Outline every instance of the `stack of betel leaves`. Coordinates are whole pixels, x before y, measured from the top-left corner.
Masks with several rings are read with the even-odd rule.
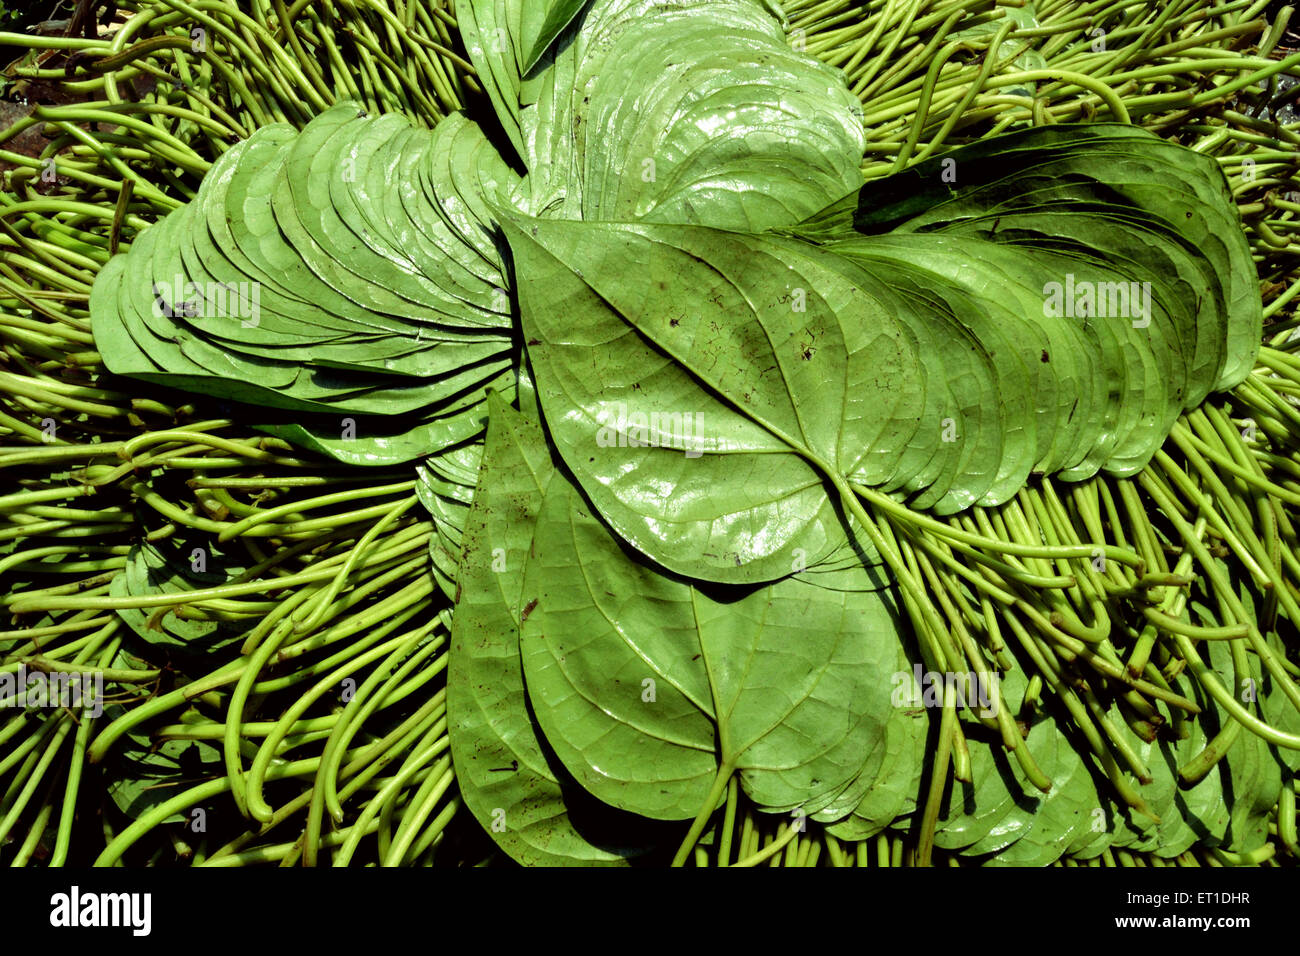
[[[779,20],[758,0],[539,2],[476,0],[458,5],[459,31],[496,116],[451,115],[430,131],[344,102],[305,125],[267,124],[215,162],[197,194],[101,270],[89,301],[96,344],[112,372],[240,403],[235,418],[351,465],[411,463],[434,527],[431,574],[454,604],[446,708],[461,798],[503,850],[522,863],[619,863],[671,845],[684,860],[736,783],[759,809],[823,823],[838,840],[863,841],[906,818],[919,821],[921,861],[937,846],[994,865],[1038,865],[1125,848],[1173,858],[1198,843],[1243,856],[1260,849],[1300,760],[1300,696],[1291,655],[1274,630],[1184,646],[1176,667],[1118,658],[1104,613],[1089,627],[1061,611],[1042,623],[1064,635],[1055,651],[1017,633],[1004,643],[988,598],[1010,580],[1062,588],[1061,578],[1009,563],[1047,550],[1009,544],[965,597],[990,624],[976,636],[915,597],[940,560],[958,572],[988,523],[923,561],[874,516],[893,508],[944,516],[1003,504],[1046,475],[1068,482],[1140,473],[1182,415],[1249,375],[1261,341],[1261,294],[1231,192],[1214,160],[1120,121],[1028,127],[956,149],[863,184],[861,106],[839,72],[790,47]],[[1093,605],[1140,604],[1173,576],[1127,581],[1101,545],[1067,554]],[[1080,660],[1095,674],[1078,696],[1044,690],[1043,673],[1067,686]],[[685,836],[653,821],[693,821]]]

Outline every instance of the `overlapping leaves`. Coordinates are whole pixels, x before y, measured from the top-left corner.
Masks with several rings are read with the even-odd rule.
[[[1119,475],[1139,470],[1162,443],[1176,417],[1217,385],[1239,381],[1258,346],[1259,296],[1238,278],[1251,264],[1241,231],[1226,232],[1227,198],[1213,164],[1185,150],[1159,145],[1090,176],[1078,170],[1111,150],[1156,140],[1119,126],[1084,130],[1035,130],[1009,136],[1010,155],[986,162],[987,143],[948,156],[969,185],[957,192],[941,183],[910,191],[892,179],[870,184],[784,236],[754,236],[696,226],[519,220],[507,224],[529,351],[556,446],[606,519],[647,555],[682,573],[719,581],[767,581],[790,572],[796,550],[814,565],[845,543],[839,500],[825,486],[869,485],[913,495],[912,506],[946,512],[1007,501],[1035,472],[1085,478],[1103,467]],[[1162,202],[1153,183],[1175,177],[1205,184],[1196,198]],[[602,431],[617,421],[617,440],[590,454]]]
[[[844,797],[866,772],[869,785],[881,762],[875,748],[891,716],[890,685],[878,678],[899,664],[897,612],[882,581],[859,568],[856,589],[831,589],[795,577],[754,588],[709,587],[664,573],[628,549],[591,512],[567,474],[554,468],[540,425],[500,403],[494,406],[479,492],[470,511],[454,625],[448,713],[460,732],[453,738],[467,801],[486,816],[498,806],[511,824],[502,845],[531,860],[555,840],[573,846],[576,832],[563,822],[562,777],[608,804],[644,816],[668,820],[695,817],[720,775],[738,771],[747,792],[763,807],[819,812],[839,800],[845,814],[858,804]],[[540,739],[555,756],[544,760]]]
[[[704,222],[719,227],[754,231],[795,223],[861,183],[858,170],[864,146],[860,107],[837,72],[791,49],[778,25],[755,0],[711,0],[707,3],[680,3],[661,0],[602,0],[570,15],[575,3],[472,2],[459,11],[462,35],[501,124],[528,173],[521,184],[516,206],[529,214],[575,219]],[[533,68],[526,67],[531,25],[549,7],[548,22],[571,21]]]
[[[707,815],[733,773],[761,809],[808,814],[845,839],[863,839],[914,814],[931,720],[892,699],[890,675],[909,675],[915,660],[882,564],[854,518],[856,486],[872,486],[942,514],[1007,501],[1036,473],[1129,475],[1143,468],[1181,412],[1245,377],[1259,340],[1261,310],[1250,258],[1221,175],[1210,160],[1126,126],[1053,126],[990,139],[862,186],[860,108],[836,72],[790,49],[778,24],[756,0],[682,4],[665,0],[473,0],[457,9],[462,36],[513,156],[501,157],[475,123],[457,114],[430,132],[340,105],[304,127],[267,126],[216,163],[195,200],[143,235],[100,274],[91,302],[95,334],[110,370],[271,409],[258,426],[348,462],[383,463],[420,458],[418,493],[434,520],[432,574],[456,605],[447,691],[453,754],[464,800],[507,852],[525,863],[623,863],[659,840],[651,821]],[[1179,745],[1131,739],[1153,814],[1121,810],[1097,788],[1100,771],[1020,688],[1010,695],[1051,792],[1036,792],[999,742],[970,727],[971,782],[951,784],[934,830],[937,845],[988,861],[1037,864],[1125,845],[1177,854],[1193,838],[1250,850],[1274,793],[1276,761],[1252,735],[1197,787],[1178,790],[1172,772],[1216,729],[1195,723]],[[232,314],[221,298],[255,287],[256,315]],[[1241,787],[1228,806],[1217,776],[1230,771]]]
[[[221,157],[205,179],[196,198],[141,235],[128,254],[111,260],[95,282],[91,303],[93,328],[108,367],[116,373],[292,413],[266,423],[286,437],[354,464],[382,464],[407,460],[481,432],[484,388],[511,388],[509,303],[487,205],[517,179],[470,120],[453,115],[431,133],[413,128],[399,116],[366,117],[346,103],[324,112],[299,133],[285,124],[268,125]]]

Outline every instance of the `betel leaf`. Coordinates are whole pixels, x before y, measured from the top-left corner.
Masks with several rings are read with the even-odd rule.
[[[421,458],[433,450],[442,449],[463,441],[480,438],[487,418],[485,404],[478,402],[442,416],[418,417],[388,417],[339,414],[323,415],[299,415],[295,421],[264,421],[254,425],[256,429],[326,455],[345,464],[364,466],[391,466]],[[512,376],[504,375],[498,379],[501,393],[513,394]]]
[[[186,596],[189,591],[226,585],[244,572],[245,568],[234,565],[208,542],[187,546],[183,544],[142,542],[131,547],[124,572],[112,578],[109,593],[114,598],[141,597],[169,594],[177,595],[177,605],[139,608],[119,607],[116,612],[136,636],[150,644],[164,646],[171,652],[186,656],[197,656],[215,653],[240,641],[256,620],[231,621],[215,617],[195,617],[192,609],[186,607]]]
[[[796,549],[814,565],[845,540],[839,508],[853,483],[915,492],[912,504],[944,513],[1007,501],[1034,472],[1071,468],[1080,478],[1105,465],[1126,474],[1153,454],[1184,405],[1188,369],[1180,360],[1200,326],[1172,318],[1180,303],[1163,295],[1145,300],[1141,317],[1049,314],[1045,292],[1059,279],[1069,288],[1074,271],[1100,288],[1154,282],[1155,269],[1119,253],[1082,257],[1050,246],[1032,249],[964,235],[895,233],[814,243],[780,236],[752,236],[693,226],[570,222],[514,217],[503,223],[513,256],[524,333],[553,440],[601,515],[631,544],[678,573],[719,581],[756,582],[791,572]]]
[[[523,58],[520,66],[523,74],[530,72],[547,50],[587,4],[587,0],[548,0],[544,2],[521,3],[521,36]]]
[[[562,471],[552,478],[542,504],[525,573],[523,597],[531,612],[522,627],[521,650],[530,701],[548,742],[585,789],[612,805],[660,820],[695,817],[719,781],[738,771],[747,794],[765,810],[818,812],[863,770],[864,761],[884,732],[890,709],[889,675],[895,664],[899,622],[890,595],[863,569],[857,591],[813,586],[795,575],[759,588],[713,588],[665,573],[627,549],[592,512]]]
[[[1010,6],[1002,8],[1003,19],[986,21],[950,34],[950,41],[971,40],[987,42],[995,37],[1008,21],[1014,24],[1016,30],[1030,31],[1041,27],[1036,15],[1035,3],[1026,2],[1023,6]],[[991,50],[985,55],[994,56],[1003,69],[1012,72],[1020,72],[1047,68],[1047,61],[1039,51],[1029,47],[1019,37],[1010,37],[1003,40],[996,50]],[[1008,95],[1033,97],[1036,87],[1035,81],[1025,81],[1014,85],[1001,88]]]
[[[628,845],[638,831],[627,819],[618,827],[609,825],[609,811],[592,806],[541,741],[528,712],[519,654],[519,619],[526,611],[520,599],[525,561],[538,508],[554,469],[541,429],[494,394],[490,397],[491,417],[482,463],[484,475],[466,521],[448,668],[448,719],[452,727],[451,750],[462,798],[504,851],[525,865],[585,864],[614,866],[645,848]],[[617,842],[596,837],[602,826],[607,837],[619,834]]]
[[[970,758],[970,782],[950,779],[935,831],[935,846],[945,849],[958,849],[970,846],[985,837],[1012,812],[1014,803],[1026,789],[1019,767],[1002,746],[1001,740],[983,739],[989,735],[967,712],[959,712]],[[1026,681],[1023,671],[1016,670],[1008,673],[999,683],[1002,703],[1018,710],[1023,699]],[[972,684],[971,692],[977,696],[981,687]],[[982,686],[992,687],[991,681]]]
[[[721,227],[756,230],[794,223],[861,183],[859,168],[865,143],[860,105],[847,89],[839,72],[791,48],[771,12],[752,0],[729,0],[684,4],[670,0],[597,0],[580,13],[569,13],[582,4],[509,0],[473,0],[457,9],[465,44],[502,125],[527,170],[514,205],[531,214],[585,219],[702,222]],[[529,64],[533,23],[545,11],[548,26],[569,20],[541,61]]]
[[[129,818],[137,819],[191,787],[219,776],[223,772],[221,750],[208,741],[197,739],[158,739],[147,732],[136,730],[125,733],[125,745],[113,753],[111,760],[112,777],[105,790],[117,807]],[[111,703],[104,708],[104,720],[113,720],[127,713],[128,709],[119,703]],[[167,824],[185,822],[187,816],[178,810],[160,821]],[[186,723],[197,714],[191,709],[177,716],[180,723]],[[114,666],[125,666],[124,659],[120,658]]]
[[[1230,819],[1224,837],[1224,847],[1235,852],[1248,852],[1258,849],[1268,840],[1268,823],[1283,783],[1283,767],[1273,756],[1269,744],[1256,734],[1242,728],[1228,748],[1222,762],[1223,796]],[[1247,672],[1239,675],[1232,665],[1232,653],[1223,641],[1208,642],[1208,659],[1226,687],[1232,688],[1239,701],[1252,710],[1260,706],[1256,702],[1261,684],[1261,666],[1258,656],[1246,652]],[[1220,710],[1219,714],[1223,727],[1234,718]]]
[[[843,517],[824,484],[828,477],[866,478],[873,447],[902,441],[916,429],[922,399],[915,387],[920,357],[877,300],[821,262],[831,255],[803,244],[809,258],[782,259],[802,244],[686,226],[616,225],[523,219],[506,227],[513,254],[525,337],[551,439],[604,519],[634,546],[677,573],[710,580],[750,583],[771,580],[820,562],[844,544]],[[806,291],[807,311],[792,313],[789,302],[796,287]],[[589,374],[594,362],[604,370],[598,379]]]
[[[1084,757],[1065,739],[1058,743],[1056,769],[1051,779],[1052,789],[1042,797],[1034,813],[1031,825],[1014,843],[983,861],[987,866],[1046,866],[1058,860],[1082,834],[1089,839],[1092,810],[1098,806],[1098,796]]]
[[[92,324],[107,366],[118,374],[316,418],[262,426],[276,435],[351,464],[390,464],[410,459],[420,448],[459,441],[483,420],[477,409],[487,388],[508,389],[515,370],[509,360],[510,301],[494,232],[493,203],[579,218],[644,217],[756,229],[792,224],[858,184],[863,142],[859,107],[835,70],[790,49],[768,10],[751,0],[725,0],[704,4],[482,0],[457,10],[462,36],[503,129],[525,164],[521,179],[472,121],[456,113],[426,132],[395,115],[372,117],[346,101],[322,112],[301,129],[270,123],[220,157],[192,201],[143,234],[129,253],[100,274],[91,300]],[[333,440],[331,415],[386,416],[383,436],[362,444]]]
[[[837,838],[856,841],[872,837],[886,828],[898,817],[914,810],[923,771],[923,756],[930,723],[923,703],[922,690],[913,676],[913,657],[901,639],[895,646],[896,669],[891,678],[891,711],[887,719],[883,741],[879,744],[882,754],[879,764],[873,765],[871,756],[860,777],[869,783],[848,815],[830,824],[826,830]]]
[[[1011,760],[1008,767],[1016,782],[1007,785],[1013,798],[998,821],[979,839],[959,850],[963,856],[977,857],[1000,853],[1029,834],[1047,795],[1033,786],[1025,776],[1017,761]],[[1023,741],[1039,770],[1050,781],[1055,781],[1062,761],[1061,752],[1070,746],[1054,717],[1033,707],[1020,707],[1017,698],[1026,684],[1021,683],[1012,693],[1012,699],[1017,705],[1017,721],[1028,728]]]
[[[510,304],[489,219],[481,219],[518,181],[475,125],[456,114],[431,131],[415,130],[400,116],[371,117],[344,103],[317,116],[300,132],[280,123],[265,127],[218,159],[193,200],[141,235],[126,255],[115,257],[101,272],[92,291],[92,325],[109,369],[149,381],[307,416],[288,423],[257,422],[265,429],[351,464],[393,464],[482,432],[484,390],[513,387],[509,348]],[[345,416],[384,416],[360,441],[338,440],[337,420]]]
[[[1034,248],[1105,250],[1116,226],[1153,232],[1161,238],[1146,251],[1147,256],[1178,254],[1180,244],[1194,251],[1193,262],[1203,264],[1180,294],[1184,307],[1176,317],[1194,329],[1195,359],[1189,374],[1188,405],[1200,404],[1210,389],[1223,390],[1238,384],[1250,370],[1261,339],[1262,308],[1248,245],[1226,180],[1213,158],[1177,145],[1136,127],[1101,122],[1036,127],[989,138],[925,161],[894,175],[867,183],[858,193],[845,196],[789,231],[816,242],[901,232],[963,234],[1015,245],[1032,256]]]
[[[936,827],[935,844],[941,848],[956,849],[964,855],[974,857],[1002,851],[1030,833],[1046,796],[1027,779],[1018,760],[997,742],[986,742],[976,735],[987,733],[978,727],[966,739],[971,755],[972,783],[951,780],[947,804]],[[1024,672],[1017,669],[1002,674],[998,682],[1002,705],[1014,710],[1017,720],[1027,726],[1022,743],[1040,770],[1051,779],[1059,763],[1058,750],[1066,745],[1056,720],[1034,708],[1024,706],[1024,696],[1028,683]],[[964,716],[963,723],[975,723]]]
[[[577,39],[572,111],[578,175],[567,186],[564,216],[586,219],[691,222],[752,231],[793,223],[862,181],[859,168],[865,143],[859,104],[845,86],[840,73],[791,48],[777,22],[751,0],[724,0],[700,4],[647,4],[640,0],[619,0],[594,6]],[[555,119],[569,122],[562,111]]]
[[[1270,725],[1285,733],[1300,735],[1300,713],[1290,702],[1283,688],[1266,668],[1262,668],[1257,685],[1260,717]],[[1295,780],[1295,776],[1300,770],[1300,751],[1269,744],[1268,748],[1274,759],[1282,769],[1283,780],[1289,785]],[[1287,652],[1284,643],[1276,631],[1270,631],[1265,637],[1273,654],[1284,660]]]
[[[468,441],[461,444],[445,447],[433,454],[425,456],[416,469],[416,494],[433,521],[435,533],[430,540],[429,548],[435,580],[448,598],[454,601],[465,525],[474,496],[482,459],[483,444],[477,441]]]
[[[1201,780],[1189,786],[1181,783],[1175,797],[1176,808],[1199,842],[1205,845],[1218,845],[1227,831],[1230,820],[1229,808],[1225,800],[1224,776],[1228,772],[1221,761],[1213,767]],[[1185,674],[1178,676],[1171,686],[1201,708],[1201,714],[1193,717],[1178,715],[1172,726],[1171,736],[1175,741],[1172,749],[1177,761],[1176,769],[1180,769],[1201,752],[1217,730],[1218,716],[1217,704],[1197,681],[1190,680]]]

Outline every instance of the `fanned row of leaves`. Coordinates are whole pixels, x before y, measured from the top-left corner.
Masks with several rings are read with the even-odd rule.
[[[351,103],[325,110],[299,133],[286,123],[266,126],[222,156],[205,178],[196,198],[141,235],[130,255],[113,259],[96,280],[90,310],[107,365],[119,374],[270,408],[305,414],[271,427],[279,435],[353,464],[392,465],[481,432],[484,389],[511,389],[508,303],[499,255],[488,229],[488,203],[516,179],[471,121],[456,113],[428,133],[395,114],[370,118]],[[360,416],[364,452],[343,438],[341,416]]]
[[[269,126],[223,160],[196,197],[101,273],[92,302],[96,336],[113,370],[303,414],[263,427],[344,460],[389,463],[423,455],[418,492],[435,519],[434,579],[457,600],[447,701],[463,798],[508,852],[526,862],[618,862],[655,844],[655,828],[627,818],[705,819],[734,773],[761,809],[810,815],[847,840],[863,839],[917,811],[924,754],[944,728],[892,700],[890,679],[920,660],[891,580],[901,569],[861,508],[860,489],[879,489],[941,514],[1007,501],[1036,473],[1132,475],[1144,467],[1181,413],[1246,376],[1259,343],[1260,307],[1249,255],[1221,176],[1211,161],[1125,126],[1050,127],[992,139],[858,190],[856,102],[833,72],[786,49],[781,31],[757,3],[720,2],[652,13],[656,4],[470,4],[461,24],[467,47],[527,174],[515,180],[470,122],[454,115],[429,133],[338,106],[295,135]],[[1101,793],[1104,776],[1053,712],[1006,691],[1048,789],[1045,797],[978,720],[963,714],[970,782],[953,781],[933,832],[936,845],[996,863],[1039,864],[1124,846],[1175,857],[1195,840],[1248,854],[1262,844],[1288,758],[1247,732],[1197,786],[1177,791],[1172,773],[1221,730],[1212,704],[1174,744],[1129,738],[1143,792],[1138,813]],[[220,283],[272,276],[265,337],[156,296],[171,278]],[[1070,275],[1093,285],[1151,286],[1147,315],[1042,314],[1045,287]],[[394,189],[413,168],[417,184],[443,142],[464,133],[474,148],[451,158],[450,188]],[[405,416],[362,426],[363,445],[336,438],[338,414]],[[1294,712],[1256,667],[1271,725],[1285,729]],[[448,278],[465,249],[479,254],[471,296]],[[611,421],[675,421],[690,429],[615,426],[613,447],[597,438]],[[519,316],[501,303],[513,273]],[[1221,674],[1238,667],[1216,650],[1210,660]],[[1129,722],[1108,699],[1117,736]],[[496,251],[502,237],[510,244],[512,271]]]

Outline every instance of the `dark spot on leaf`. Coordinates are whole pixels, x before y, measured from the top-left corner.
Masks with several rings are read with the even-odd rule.
[[[540,345],[541,343],[539,339],[535,338],[530,338],[526,343],[530,346]]]
[[[1041,362],[1048,363],[1050,360],[1048,352],[1044,349],[1041,353]]]

